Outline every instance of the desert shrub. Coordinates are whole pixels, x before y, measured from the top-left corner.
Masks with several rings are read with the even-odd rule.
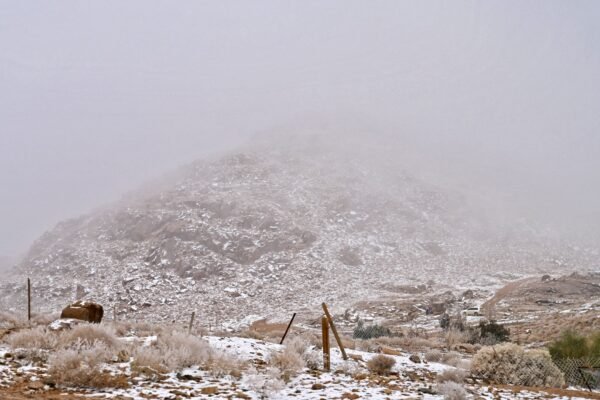
[[[165,349],[151,346],[140,346],[133,349],[132,355],[133,359],[132,366],[133,371],[146,373],[151,372],[152,374],[165,373],[169,371],[167,364],[166,358],[172,358],[165,354]]]
[[[436,380],[441,383],[450,381],[451,382],[460,383],[464,383],[467,377],[468,373],[464,370],[456,368],[451,369],[446,369],[441,373],[437,375]]]
[[[388,375],[391,371],[396,362],[394,358],[389,356],[383,355],[374,355],[367,363],[367,367],[369,370],[371,372],[378,375]]]
[[[425,353],[424,357],[426,361],[431,362],[440,362],[442,358],[442,352],[436,349],[433,349]]]
[[[112,356],[112,352],[108,349],[104,343],[96,342],[89,344],[80,341],[75,343],[69,348],[58,350],[50,356],[48,372],[54,381],[59,384],[67,386],[86,387],[123,387],[127,386],[127,379],[123,376],[114,375],[107,371],[103,370],[103,365],[111,360]]]
[[[270,367],[263,373],[259,373],[253,366],[245,375],[244,373],[243,383],[258,393],[261,399],[270,399],[278,392],[285,388],[285,383],[280,379],[281,371],[274,367]]]
[[[60,314],[58,313],[46,313],[42,314],[33,314],[31,320],[32,324],[37,325],[48,325],[54,321],[60,318]]]
[[[281,378],[286,382],[303,370],[306,365],[304,355],[308,348],[308,343],[299,338],[293,338],[296,340],[291,340],[283,349],[282,351],[274,351],[271,355],[269,362],[270,365],[278,369],[281,373]]]
[[[82,343],[85,345],[90,345],[93,343],[102,343],[109,349],[113,350],[119,348],[121,344],[116,336],[114,328],[106,325],[92,324],[83,324],[73,327],[72,329],[61,332],[59,342],[59,347],[67,348],[78,342]]]
[[[242,375],[242,372],[245,368],[245,364],[240,360],[225,353],[213,351],[206,366],[212,375],[218,378],[225,376],[231,376],[240,379]]]
[[[12,349],[20,348],[29,349],[37,349],[50,350],[56,348],[58,344],[58,334],[49,330],[43,326],[38,326],[28,329],[23,329],[13,333],[6,337],[6,341]]]
[[[471,333],[468,331],[456,329],[449,329],[445,332],[444,336],[446,347],[449,349],[453,349],[456,345],[464,343],[469,343],[471,340]]]
[[[0,329],[8,329],[27,325],[26,324],[26,320],[22,318],[13,313],[0,311]]]
[[[447,313],[443,313],[440,317],[438,321],[441,328],[445,330],[450,329],[461,331],[465,330],[467,326],[464,317],[459,313],[455,314],[457,315],[451,316]]]
[[[364,326],[363,320],[359,320],[353,332],[353,337],[357,339],[363,339],[363,340],[382,337],[383,336],[393,336],[393,335],[390,329],[377,324],[366,326]]]
[[[479,327],[478,343],[489,345],[493,345],[499,343],[509,341],[510,331],[502,325],[498,324],[495,320],[490,320],[489,322],[481,321],[480,320]]]
[[[446,381],[437,385],[436,389],[438,393],[444,396],[444,400],[467,400],[467,393],[465,389],[459,384],[455,382],[450,381]]]
[[[526,351],[520,346],[508,343],[495,346],[482,348],[473,358],[470,371],[475,375],[499,384],[504,384],[528,386],[544,386],[559,387],[564,385],[564,378],[562,373],[553,362],[548,352],[541,350]]]
[[[149,346],[139,346],[133,350],[133,368],[138,371],[142,371],[148,367],[158,372],[164,372],[177,370],[195,365],[204,366],[209,361],[212,354],[211,348],[207,342],[197,337],[178,332],[173,332],[157,336],[157,341]]]
[[[567,359],[579,359],[591,357],[600,357],[600,333],[596,333],[586,337],[569,330],[564,332],[561,337],[549,345],[549,352],[554,360]]]

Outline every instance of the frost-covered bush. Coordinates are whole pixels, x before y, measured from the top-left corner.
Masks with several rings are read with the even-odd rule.
[[[90,345],[93,343],[102,343],[109,349],[113,350],[119,348],[121,345],[116,335],[115,330],[111,326],[96,324],[82,324],[76,326],[69,330],[64,331],[59,334],[59,347],[67,348],[75,343],[80,342],[86,345]]]
[[[460,384],[450,381],[449,381],[438,384],[436,387],[437,392],[443,395],[445,400],[467,400],[467,393],[465,389]]]
[[[318,369],[320,365],[320,358],[319,353],[314,350],[314,347],[303,337],[299,336],[291,339],[281,351],[273,351],[269,360],[270,365],[280,370],[282,379],[287,381],[307,367],[311,369]]]
[[[210,360],[212,353],[210,346],[207,342],[197,337],[183,333],[177,332],[173,332],[158,336],[157,341],[149,346],[138,346],[133,351],[133,368],[139,371],[148,368],[161,373],[177,370],[196,365],[203,366]]]
[[[468,374],[467,371],[456,368],[451,369],[446,369],[441,373],[437,375],[436,380],[441,383],[446,382],[464,383],[466,378]]]
[[[58,384],[67,386],[88,387],[123,387],[127,386],[127,377],[115,375],[110,372],[105,370],[105,364],[111,360],[113,355],[112,351],[102,342],[85,343],[81,341],[72,344],[70,348],[62,349],[58,350],[51,355],[48,362],[49,365],[48,372],[54,381]]]
[[[6,337],[5,341],[8,343],[11,348],[16,349],[20,348],[27,349],[36,349],[49,350],[57,347],[59,338],[57,334],[49,330],[43,326],[38,326],[30,329],[25,329],[12,333]]]
[[[285,383],[280,379],[281,371],[273,366],[269,368],[263,373],[259,373],[253,366],[244,376],[243,383],[260,394],[262,400],[272,398],[274,394],[285,388]]]
[[[565,384],[563,375],[557,366],[553,363],[549,353],[542,350],[534,350],[526,351],[521,347],[514,344],[507,343],[496,346],[482,348],[473,358],[471,365],[472,374],[499,384],[504,384],[528,386],[544,386],[559,387]]]
[[[367,363],[367,367],[369,370],[371,372],[378,375],[387,375],[391,372],[392,368],[395,364],[395,359],[392,357],[384,355],[376,355],[370,359]]]

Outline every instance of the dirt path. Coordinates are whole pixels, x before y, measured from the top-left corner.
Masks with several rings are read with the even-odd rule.
[[[497,291],[493,297],[484,303],[481,307],[481,309],[484,313],[485,316],[490,309],[493,310],[497,303],[507,297],[512,293],[518,289],[523,287],[532,282],[539,280],[539,278],[528,278],[513,282],[506,285]]]

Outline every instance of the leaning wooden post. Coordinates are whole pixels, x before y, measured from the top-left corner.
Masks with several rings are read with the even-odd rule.
[[[343,359],[346,360],[348,359],[345,349],[339,336],[337,330],[335,326],[332,318],[325,303],[322,303],[322,307],[324,311],[332,330],[334,334],[334,336],[342,354]]]
[[[283,344],[284,340],[286,337],[290,328],[291,328],[293,322],[296,315],[296,313],[294,313],[288,325],[280,342],[280,345]]]
[[[323,358],[323,362],[324,370],[329,371],[330,369],[330,352],[329,339],[328,318],[324,315],[321,320],[322,330],[322,340]]]
[[[188,334],[191,334],[191,332],[193,325],[195,316],[195,312],[196,311],[192,312],[190,321],[188,330]]]
[[[30,323],[31,319],[31,283],[30,278],[27,278],[27,291],[28,303],[27,301],[28,307],[28,320]]]

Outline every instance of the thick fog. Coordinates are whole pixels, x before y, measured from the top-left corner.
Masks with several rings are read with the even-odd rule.
[[[281,135],[300,126],[326,126],[340,135],[353,127],[369,132],[372,141],[384,141],[412,153],[424,169],[485,190],[497,191],[531,217],[546,219],[567,232],[597,236],[600,213],[600,3],[593,1],[404,2],[396,1],[192,1],[106,1],[0,2],[0,255],[14,257],[23,252],[38,235],[63,218],[75,216],[115,199],[147,180],[191,160],[241,145],[257,132],[270,131]]]

